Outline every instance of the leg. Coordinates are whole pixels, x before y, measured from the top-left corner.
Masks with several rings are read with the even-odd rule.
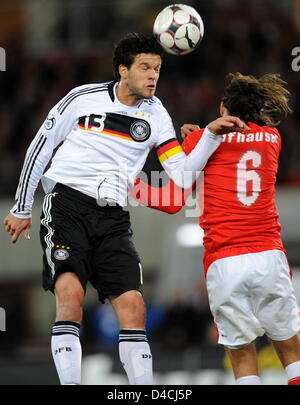
[[[131,329],[145,329],[146,307],[144,301],[140,292],[135,290],[131,290],[124,293],[117,297],[110,297],[110,301],[115,311],[119,321],[121,330],[126,328]]]
[[[84,298],[84,290],[76,274],[71,272],[66,272],[60,274],[57,278],[55,285],[56,309],[56,321],[71,321],[80,323],[82,320],[82,306]]]
[[[258,371],[258,366],[255,345],[255,339],[264,333],[253,311],[253,304],[250,297],[248,277],[253,266],[248,255],[239,255],[218,260],[211,264],[208,270],[206,279],[208,295],[210,306],[218,332],[218,343],[223,345],[226,349],[231,363],[237,384],[252,385],[256,385],[261,384]]]
[[[146,307],[140,291],[130,290],[117,297],[110,297],[110,301],[115,311],[119,321],[120,326],[119,345],[119,351],[120,359],[126,372],[131,385],[146,385],[153,384],[152,357],[145,330]]]
[[[60,274],[57,278],[55,285],[56,309],[56,320],[53,327],[51,344],[54,361],[61,384],[81,384],[81,357],[82,355],[79,334],[80,323],[82,319],[82,306],[84,298],[84,290],[76,274],[71,272],[67,272]]]
[[[227,352],[233,369],[233,371],[237,384],[252,385],[256,385],[261,384],[259,376],[255,344],[253,342],[242,348],[233,349],[226,347]]]
[[[286,371],[289,385],[300,385],[300,338],[298,333],[291,338],[283,341],[278,341],[272,340],[273,345],[282,364]]]
[[[271,340],[279,358],[283,366],[283,367],[287,367],[288,365],[297,361],[300,361],[300,341],[299,334],[295,334],[292,338],[286,340],[280,341]]]

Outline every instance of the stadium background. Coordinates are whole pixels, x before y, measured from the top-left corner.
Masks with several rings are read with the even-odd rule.
[[[1,218],[5,217],[12,204],[26,149],[51,107],[73,87],[86,83],[112,80],[111,58],[114,43],[128,31],[150,32],[156,15],[170,1],[150,0],[2,0],[0,4],[0,46],[6,51],[6,71],[0,72],[0,196]],[[197,123],[201,126],[218,116],[218,104],[226,73],[238,71],[247,74],[259,75],[270,72],[279,72],[288,81],[292,96],[293,115],[279,127],[284,139],[278,176],[277,203],[283,229],[282,234],[292,269],[297,296],[300,301],[300,73],[292,69],[292,50],[300,45],[300,2],[291,0],[185,0],[186,4],[194,6],[204,19],[205,34],[202,44],[194,53],[181,57],[166,55],[157,92],[172,116],[177,131],[184,122]],[[153,352],[155,377],[157,384],[232,384],[233,380],[222,348],[217,346],[203,281],[201,236],[193,206],[172,217],[143,207],[129,207],[136,243],[142,259],[148,316],[147,326]],[[42,192],[39,188],[36,198],[30,242],[21,239],[14,247],[9,242],[9,237],[3,230],[0,234],[0,306],[6,310],[6,331],[0,331],[0,384],[58,384],[50,352],[50,330],[54,317],[54,300],[51,293],[44,293],[41,287],[41,251],[38,234]],[[88,384],[126,384],[126,378],[118,359],[117,338],[118,328],[110,306],[98,304],[95,292],[89,289],[85,306],[85,316],[82,331],[83,354],[83,383]],[[285,378],[268,340],[263,338],[258,341],[259,360],[265,384],[285,384]],[[151,155],[145,166],[146,171],[160,169],[155,155]]]

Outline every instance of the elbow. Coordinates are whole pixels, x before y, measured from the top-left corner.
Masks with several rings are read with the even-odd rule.
[[[171,207],[166,207],[166,208],[165,212],[171,215],[173,215],[179,212],[182,208],[182,206],[169,206]]]
[[[162,212],[169,214],[175,214],[179,212],[182,209],[183,205],[173,206],[175,205],[161,205],[157,206],[153,205],[148,205],[148,209],[149,208]]]

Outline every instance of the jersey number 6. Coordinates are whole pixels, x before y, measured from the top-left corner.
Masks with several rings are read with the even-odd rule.
[[[237,195],[238,199],[243,205],[248,207],[255,203],[261,191],[261,178],[259,174],[256,170],[252,169],[247,169],[247,162],[251,162],[252,166],[255,168],[259,168],[261,164],[262,159],[261,154],[257,152],[252,150],[247,150],[241,157],[237,165]],[[251,182],[251,188],[246,186]]]

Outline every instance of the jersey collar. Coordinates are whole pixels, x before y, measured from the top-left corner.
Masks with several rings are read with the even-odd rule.
[[[116,88],[119,82],[114,80],[108,83],[108,92],[112,102],[114,102],[116,101],[120,103],[121,104],[118,100],[117,96],[116,95]],[[138,108],[143,104],[144,100],[143,98],[137,105],[131,107],[135,108]]]
[[[110,97],[112,101],[113,102],[114,102],[116,97],[115,96],[114,88],[117,82],[118,81],[112,80],[114,81],[109,82],[108,87],[108,92]]]

